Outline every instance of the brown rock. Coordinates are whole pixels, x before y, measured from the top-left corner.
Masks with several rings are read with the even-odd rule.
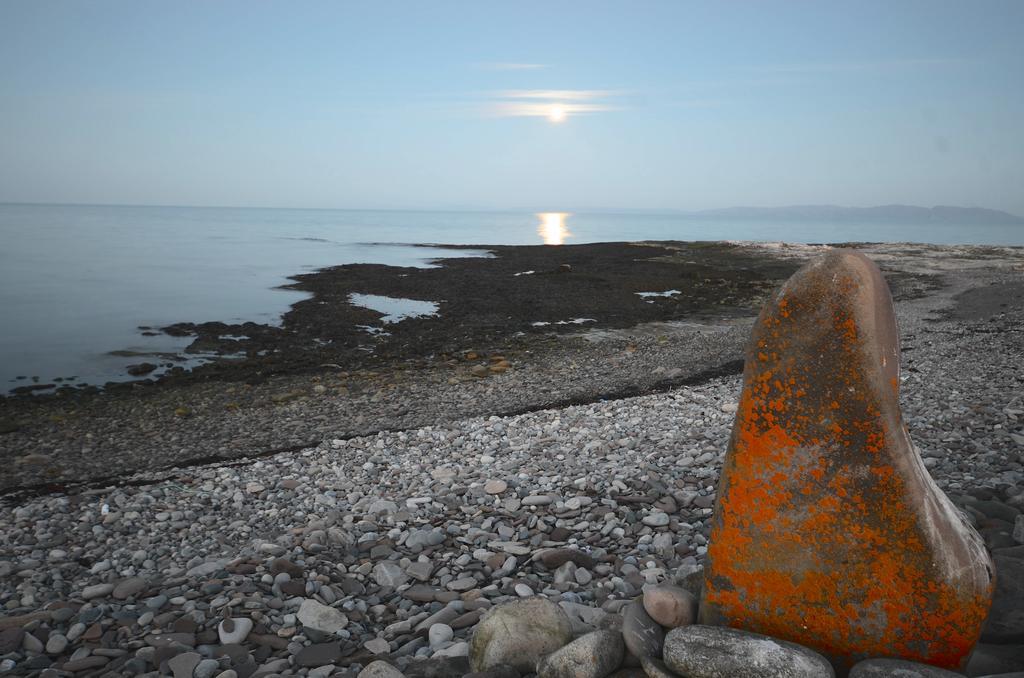
[[[5,655],[13,652],[21,647],[25,633],[22,628],[7,628],[0,631],[0,655]]]
[[[95,622],[87,628],[85,632],[81,636],[83,640],[93,642],[99,640],[103,634],[102,626],[100,622]]]
[[[573,534],[569,529],[562,527],[554,527],[549,534],[549,538],[551,541],[560,542],[566,541]]]
[[[92,655],[80,659],[64,662],[61,666],[61,670],[69,672],[76,672],[85,671],[89,669],[96,669],[104,666],[110,662],[109,658],[96,655]]]
[[[418,584],[410,587],[402,592],[402,596],[415,602],[425,603],[434,601],[439,590],[426,585]]]
[[[484,613],[480,610],[472,610],[457,617],[450,622],[449,626],[454,630],[465,628],[472,626],[477,623]]]
[[[115,587],[112,592],[112,596],[118,600],[125,600],[136,596],[145,591],[148,587],[148,583],[144,578],[138,577],[130,577],[120,581]]]
[[[538,558],[543,565],[550,570],[554,570],[565,563],[570,561],[579,567],[591,569],[595,566],[594,558],[589,554],[578,549],[568,548],[557,548],[544,551],[539,554]]]
[[[295,655],[294,660],[296,665],[302,667],[317,667],[335,663],[341,658],[342,654],[341,646],[339,642],[326,642],[324,643],[314,644],[304,647]]]
[[[292,562],[286,558],[279,557],[272,560],[269,567],[271,575],[276,575],[283,572],[289,574],[292,579],[302,579],[305,577],[304,568]]]
[[[272,634],[263,634],[251,633],[246,637],[246,641],[269,647],[275,650],[282,650],[286,649],[289,643],[288,639]]]
[[[190,616],[185,615],[175,620],[175,621],[172,625],[172,631],[175,633],[194,634],[198,627],[197,622]]]
[[[756,323],[747,351],[742,394],[720,481],[712,527],[700,615],[702,623],[733,626],[792,641],[819,650],[844,670],[859,659],[876,656],[899,657],[949,668],[962,667],[979,635],[992,598],[991,563],[980,539],[929,477],[904,425],[899,406],[899,349],[890,291],[876,266],[863,255],[847,250],[833,250],[799,270],[767,303]]]
[[[253,574],[257,571],[257,567],[255,564],[246,562],[241,562],[236,564],[228,565],[225,569],[232,574],[245,575]]]
[[[19,628],[37,620],[48,620],[52,618],[52,613],[48,611],[35,612],[17,616],[5,617],[0,618],[0,630],[4,630],[12,628]]]
[[[281,583],[280,588],[282,592],[292,597],[303,596],[305,595],[305,580],[290,580]]]

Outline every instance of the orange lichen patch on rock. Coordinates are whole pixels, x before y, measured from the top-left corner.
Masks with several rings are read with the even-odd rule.
[[[750,342],[740,403],[720,483],[709,548],[701,613],[702,623],[734,626],[804,644],[827,654],[842,673],[861,657],[900,657],[952,668],[961,668],[980,634],[992,597],[991,565],[980,538],[929,478],[904,426],[898,402],[899,368],[898,335],[889,291],[878,269],[866,257],[850,250],[834,250],[798,271],[765,306]]]

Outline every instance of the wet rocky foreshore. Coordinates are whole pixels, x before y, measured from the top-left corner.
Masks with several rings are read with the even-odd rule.
[[[750,324],[767,293],[821,247],[707,243],[657,243],[504,248],[493,258],[451,259],[434,269],[344,266],[301,277],[299,283],[314,294],[285,317],[285,327],[188,326],[173,331],[193,332],[198,351],[215,350],[220,337],[249,337],[244,359],[228,359],[154,382],[145,378],[99,391],[65,388],[55,396],[0,397],[0,459],[9,471],[0,477],[0,491],[47,492],[76,483],[108,480],[138,471],[262,455],[314,445],[324,440],[409,428],[491,414],[510,414],[653,392],[740,371],[742,348]],[[1019,266],[1022,248],[873,245],[866,249],[881,261],[897,299],[947,298],[972,287],[980,289]],[[380,314],[349,303],[354,292],[436,300],[440,315],[384,324]],[[239,341],[223,339],[222,351],[236,356]],[[358,327],[377,324],[387,331],[370,334]],[[987,302],[1011,295],[987,294]]]
[[[22,430],[1,437],[12,489],[45,483],[2,500],[0,521],[0,670],[13,674],[80,675],[168,675],[197,678],[267,675],[460,676],[469,673],[470,639],[486,611],[508,601],[544,599],[566,614],[573,638],[636,624],[636,598],[657,585],[674,584],[695,594],[707,546],[715,490],[739,392],[738,359],[750,322],[736,316],[691,322],[663,322],[475,346],[447,359],[386,369],[283,376],[241,391],[242,385],[206,384],[189,401],[173,389],[155,389],[150,397],[107,401],[118,415],[80,405],[91,415],[29,434]],[[967,673],[976,676],[1024,670],[1024,520],[1024,294],[1024,254],[1018,250],[966,250],[884,247],[868,252],[884,268],[903,268],[909,281],[928,281],[911,293],[895,284],[903,350],[902,403],[908,427],[933,477],[982,534],[997,569],[996,605]],[[624,651],[614,670],[625,676],[664,675]],[[70,463],[39,445],[49,439],[81,452]],[[486,675],[525,676],[529,671],[509,666]],[[205,463],[173,467],[211,448]],[[276,446],[296,448],[250,459]],[[43,417],[53,405],[34,403]]]

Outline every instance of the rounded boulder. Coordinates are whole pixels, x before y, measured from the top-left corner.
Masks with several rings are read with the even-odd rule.
[[[617,669],[622,662],[625,649],[621,632],[614,630],[599,630],[584,635],[580,637],[540,660],[537,665],[536,672],[539,678],[603,678]]]
[[[902,678],[963,678],[961,674],[929,665],[905,660],[879,658],[865,660],[854,665],[849,674],[849,678],[891,678],[895,676]]]
[[[664,584],[646,588],[643,593],[643,606],[648,615],[659,624],[667,628],[673,628],[689,625],[696,622],[698,603],[697,599],[692,593],[678,586]]]
[[[830,663],[821,655],[805,647],[759,634],[723,627],[693,625],[672,629],[666,636],[664,646],[664,663],[675,673],[692,678],[762,678],[767,675],[776,678],[834,678],[834,671]]]
[[[475,629],[470,646],[470,663],[473,671],[484,671],[505,663],[523,673],[532,673],[540,659],[567,645],[572,639],[572,626],[569,617],[558,605],[539,595],[498,605],[487,612]]]

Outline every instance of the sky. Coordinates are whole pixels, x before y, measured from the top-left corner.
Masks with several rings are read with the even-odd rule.
[[[1024,213],[1024,2],[915,0],[839,2],[572,2],[432,2],[114,1],[0,0],[0,202],[17,202],[423,209],[703,209],[742,205],[833,204],[863,206],[894,203],[977,206]]]

